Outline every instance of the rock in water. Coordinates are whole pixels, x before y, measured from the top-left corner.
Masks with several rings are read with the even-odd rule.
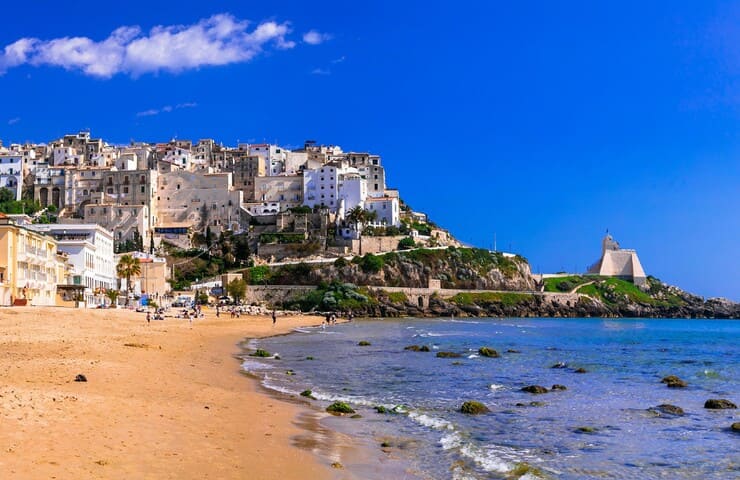
[[[558,384],[554,384],[551,389],[552,390],[567,390],[567,387],[563,385]]]
[[[709,409],[737,409],[736,405],[730,401],[725,399],[710,399],[705,402],[704,408]]]
[[[661,383],[665,383],[670,388],[682,388],[687,387],[687,383],[678,377],[674,375],[670,375],[665,377],[661,380]]]
[[[325,409],[327,412],[335,415],[352,414],[356,413],[349,405],[343,402],[335,402]]]
[[[529,386],[524,387],[520,390],[530,393],[535,394],[543,394],[548,392],[547,388],[537,385],[531,385]]]
[[[551,368],[558,369],[562,369],[567,368],[567,364],[564,362],[557,362],[557,363],[551,366]]]
[[[74,380],[76,382],[87,382],[87,379],[85,375],[83,374],[77,374]]]
[[[685,412],[681,407],[676,406],[669,404],[662,404],[648,410],[652,411],[676,416],[683,416]]]
[[[462,355],[458,353],[454,352],[450,352],[440,351],[442,352],[437,352],[436,357],[441,358],[458,358],[462,357]]]
[[[500,356],[498,352],[494,349],[487,347],[482,347],[478,349],[478,354],[483,357],[496,358]]]
[[[483,404],[479,402],[475,401],[465,401],[462,405],[459,412],[466,414],[481,414],[490,412],[490,410]]]
[[[740,433],[740,422],[736,422],[731,425],[731,429],[732,431]]]

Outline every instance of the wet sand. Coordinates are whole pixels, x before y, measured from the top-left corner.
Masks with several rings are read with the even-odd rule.
[[[79,310],[63,308],[22,307],[0,309],[0,470],[4,479],[60,478],[219,479],[255,478],[266,479],[319,479],[352,478],[350,471],[331,468],[329,460],[340,461],[342,449],[350,450],[351,441],[334,432],[320,431],[322,449],[331,452],[329,459],[313,455],[326,453],[310,447],[312,433],[304,416],[310,413],[298,404],[279,401],[240,373],[237,344],[244,338],[288,333],[294,327],[321,324],[321,318],[307,316],[279,317],[275,327],[268,316],[216,317],[212,310],[191,325],[186,320],[170,318],[147,325],[144,314],[119,310]],[[88,382],[74,382],[76,374],[84,374]]]

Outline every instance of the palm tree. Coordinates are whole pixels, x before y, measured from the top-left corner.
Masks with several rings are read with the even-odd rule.
[[[126,279],[127,291],[126,305],[128,306],[130,300],[129,298],[131,291],[131,277],[141,275],[141,267],[138,258],[135,258],[127,254],[121,257],[116,269],[118,277]]]

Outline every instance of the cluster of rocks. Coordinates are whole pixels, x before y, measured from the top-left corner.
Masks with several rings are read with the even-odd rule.
[[[429,308],[423,309],[411,302],[398,303],[380,294],[375,303],[357,307],[352,311],[357,316],[397,318],[402,317],[543,317],[566,318],[597,317],[616,318],[620,317],[639,318],[715,318],[719,319],[740,318],[740,304],[714,299],[705,301],[698,297],[688,296],[685,305],[671,306],[621,302],[612,306],[585,296],[576,301],[556,302],[548,301],[543,294],[522,292],[522,299],[513,305],[500,302],[487,302],[479,304],[460,305],[438,297],[430,297]]]

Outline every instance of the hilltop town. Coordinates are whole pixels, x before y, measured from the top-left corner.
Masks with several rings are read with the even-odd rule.
[[[166,252],[197,248],[208,253],[226,235],[237,248],[220,252],[231,267],[260,262],[386,252],[415,245],[430,246],[457,245],[457,241],[402,201],[399,191],[386,185],[386,172],[379,155],[365,152],[345,152],[338,146],[306,141],[302,148],[287,149],[275,144],[241,144],[231,148],[209,139],[113,145],[84,131],[45,143],[0,145],[0,202],[7,213],[0,218],[8,262],[0,262],[0,305],[29,302],[35,305],[55,305],[57,293],[68,301],[75,298],[91,305],[108,303],[105,293],[117,287],[116,265],[121,254],[134,254],[146,271],[136,278],[135,292],[165,295],[173,270],[164,257]]]

